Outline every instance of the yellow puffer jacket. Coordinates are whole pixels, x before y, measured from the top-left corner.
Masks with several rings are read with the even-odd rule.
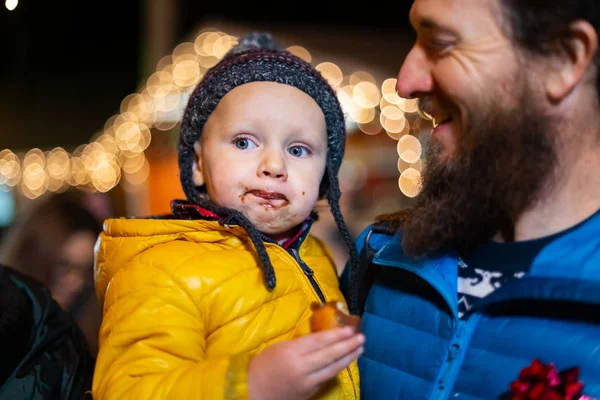
[[[240,226],[224,227],[213,221],[195,220],[114,219],[107,221],[96,251],[96,290],[104,315],[100,336],[100,347],[93,383],[93,399],[247,399],[246,370],[251,357],[277,341],[295,338],[309,333],[310,303],[320,300],[310,281],[292,255],[278,245],[265,243],[276,274],[277,287],[271,292],[266,289],[250,238]],[[332,258],[322,242],[309,235],[299,249],[299,256],[315,272],[314,277],[326,300],[343,300]],[[354,363],[338,375],[336,380],[316,397],[324,399],[359,399],[359,380],[357,367]]]

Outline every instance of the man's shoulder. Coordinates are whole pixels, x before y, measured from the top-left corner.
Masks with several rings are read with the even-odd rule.
[[[546,246],[538,255],[534,261],[531,270],[532,274],[542,276],[573,278],[587,280],[600,281],[600,211],[590,218]]]
[[[361,232],[356,241],[356,243],[359,253],[365,246],[374,251],[378,251],[380,250],[395,240],[400,241],[401,239],[401,232],[391,230],[380,222],[374,222],[368,226]]]
[[[457,254],[452,251],[441,252],[423,257],[413,257],[405,253],[402,242],[402,230],[392,231],[388,230],[384,225],[383,229],[377,222],[368,227],[362,232],[357,241],[357,245],[362,263],[374,263],[379,265],[405,269],[411,271],[420,271],[424,273],[433,271],[437,274],[447,275],[455,277],[455,273],[458,262]]]

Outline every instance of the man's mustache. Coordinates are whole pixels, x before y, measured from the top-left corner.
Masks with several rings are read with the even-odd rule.
[[[424,97],[419,97],[417,100],[417,113],[423,118],[427,120],[432,120],[433,106],[432,101],[430,96],[422,96]]]

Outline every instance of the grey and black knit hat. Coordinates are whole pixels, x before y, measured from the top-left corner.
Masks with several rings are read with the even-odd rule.
[[[354,242],[344,222],[339,205],[340,193],[338,175],[344,154],[346,135],[344,115],[337,97],[333,89],[317,70],[310,64],[278,46],[269,34],[261,33],[251,33],[239,39],[239,43],[230,50],[219,63],[207,72],[190,97],[182,119],[179,141],[178,156],[181,184],[187,199],[229,220],[233,221],[246,229],[259,255],[264,277],[269,288],[275,288],[275,278],[273,269],[260,234],[250,221],[237,211],[212,204],[204,194],[205,189],[195,186],[192,178],[195,155],[193,146],[200,138],[205,124],[221,99],[231,90],[246,83],[261,81],[282,83],[295,87],[312,97],[320,107],[324,114],[327,128],[328,148],[325,174],[320,186],[320,196],[327,199],[337,226],[348,247],[353,272],[357,268],[357,254]]]

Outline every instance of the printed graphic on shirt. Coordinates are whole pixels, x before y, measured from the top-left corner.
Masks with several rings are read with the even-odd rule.
[[[459,264],[458,291],[458,314],[460,318],[473,306],[475,302],[489,295],[502,286],[508,280],[512,278],[520,278],[525,275],[525,272],[521,271],[507,273],[498,271],[485,270],[477,268],[470,268],[464,261],[460,260]]]

